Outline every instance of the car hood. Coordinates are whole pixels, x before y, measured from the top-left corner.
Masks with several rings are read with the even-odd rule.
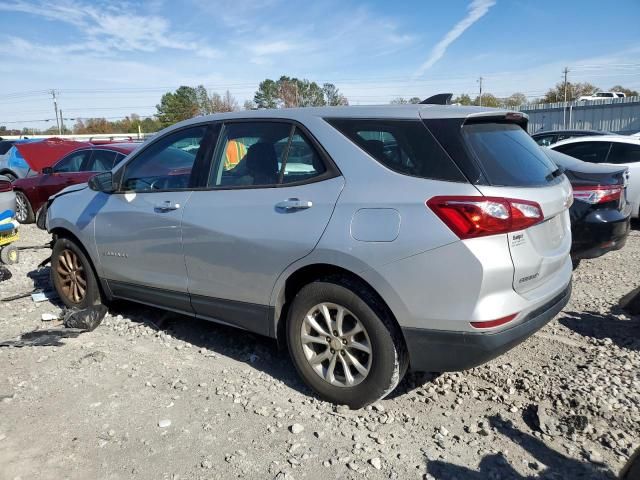
[[[61,196],[88,188],[88,184],[86,183],[80,183],[82,184],[77,184],[69,186],[60,191],[49,198],[49,202],[53,201],[52,200]]]

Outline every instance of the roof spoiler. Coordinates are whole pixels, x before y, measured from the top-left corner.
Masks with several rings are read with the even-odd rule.
[[[426,99],[420,102],[420,104],[443,105],[450,105],[453,94],[451,93],[441,93],[429,97]]]

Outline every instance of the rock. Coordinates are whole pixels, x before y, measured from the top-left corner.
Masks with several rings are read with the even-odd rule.
[[[303,432],[305,427],[297,423],[290,426],[289,429],[293,434],[299,434]]]
[[[588,460],[592,463],[600,465],[604,464],[604,460],[601,454],[597,451],[593,449],[589,449],[587,453],[588,453]]]
[[[201,467],[205,469],[209,469],[213,468],[213,463],[209,460],[205,460],[201,462]]]
[[[449,432],[444,426],[441,426],[438,431],[442,436],[448,436]]]
[[[380,470],[382,467],[382,462],[380,458],[376,457],[372,458],[369,462],[375,469]]]
[[[167,419],[163,419],[158,422],[158,426],[161,428],[166,428],[170,426],[171,424],[171,420]]]
[[[557,436],[561,433],[559,428],[560,424],[559,420],[555,415],[554,409],[550,403],[551,402],[545,401],[539,403],[534,421],[537,427],[541,432],[551,436]]]

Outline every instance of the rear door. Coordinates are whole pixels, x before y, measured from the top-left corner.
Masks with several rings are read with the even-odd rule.
[[[523,294],[536,288],[548,281],[567,266],[571,243],[570,222],[568,209],[572,200],[571,185],[564,175],[560,175],[557,168],[548,158],[520,125],[503,121],[497,122],[487,119],[470,119],[462,127],[462,139],[471,158],[480,169],[480,176],[475,183],[478,190],[485,196],[494,196],[533,202],[541,208],[544,217],[543,221],[524,230],[508,233],[507,239],[514,266],[513,290]]]
[[[287,266],[311,252],[319,240],[330,218],[344,182],[316,143],[299,127],[285,121],[256,121],[226,123],[220,134],[206,189],[194,192],[185,209],[183,220],[183,245],[193,308],[199,316],[229,323],[268,335],[268,306],[275,280]]]

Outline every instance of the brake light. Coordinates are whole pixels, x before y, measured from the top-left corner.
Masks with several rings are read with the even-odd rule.
[[[13,187],[10,181],[6,180],[0,180],[0,193],[8,192],[12,191]]]
[[[599,204],[614,201],[619,201],[622,195],[623,190],[623,186],[618,185],[608,186],[603,186],[600,185],[596,186],[577,186],[573,187],[573,193],[574,199],[583,201],[590,204]]]
[[[487,321],[471,322],[470,323],[472,327],[479,329],[487,328],[491,328],[503,325],[509,322],[515,318],[518,314],[517,313],[499,319]]]
[[[466,239],[512,232],[528,228],[540,222],[544,219],[541,207],[536,202],[498,197],[466,196],[437,196],[428,200],[425,204],[461,239]]]

